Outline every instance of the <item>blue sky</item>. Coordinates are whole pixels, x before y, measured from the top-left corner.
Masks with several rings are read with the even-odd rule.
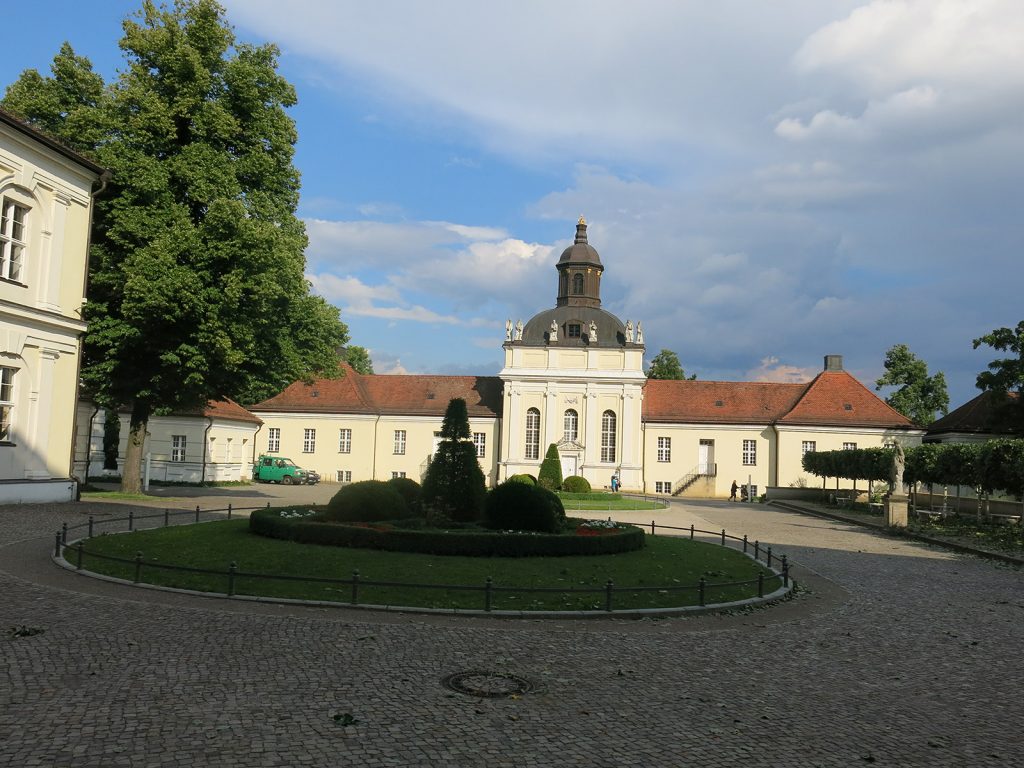
[[[702,379],[798,381],[819,371],[824,354],[844,354],[846,367],[871,387],[889,347],[902,342],[948,379],[953,407],[975,395],[974,378],[997,353],[972,349],[971,339],[1022,320],[1024,138],[1024,5],[1014,0],[780,0],[776,2],[648,2],[392,3],[291,1],[227,0],[227,12],[240,40],[279,44],[281,71],[298,89],[296,163],[303,174],[302,214],[311,237],[306,271],[316,290],[341,308],[354,342],[369,348],[378,372],[497,373],[505,318],[526,319],[555,302],[555,262],[582,213],[604,262],[603,300],[607,309],[644,324],[649,359],[662,347],[677,351],[686,369]],[[6,86],[25,68],[45,69],[64,39],[109,78],[120,64],[120,21],[139,6],[132,2],[16,4],[4,16],[11,29],[0,66],[0,83]]]

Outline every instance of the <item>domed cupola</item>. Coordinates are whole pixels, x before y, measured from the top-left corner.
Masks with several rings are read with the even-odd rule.
[[[604,268],[598,253],[587,241],[587,223],[581,215],[578,222],[574,244],[564,250],[556,266],[559,276],[556,306],[600,307],[600,279]]]

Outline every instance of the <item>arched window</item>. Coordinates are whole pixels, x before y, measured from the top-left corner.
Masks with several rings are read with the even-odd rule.
[[[526,414],[525,451],[525,458],[528,460],[536,460],[539,458],[540,426],[540,411],[536,408],[529,408]]]
[[[601,461],[611,463],[616,461],[616,416],[613,411],[609,410],[603,413],[602,420],[601,451]]]
[[[559,285],[559,293],[563,295],[568,293],[568,275],[566,272],[562,272],[560,276]]]
[[[573,295],[580,295],[584,294],[584,278],[581,272],[573,275]]]
[[[578,436],[578,427],[579,419],[577,411],[573,409],[567,409],[564,414],[564,440],[576,442]]]

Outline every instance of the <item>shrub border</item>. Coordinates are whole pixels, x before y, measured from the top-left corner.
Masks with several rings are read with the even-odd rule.
[[[250,532],[268,537],[310,544],[363,548],[438,555],[522,557],[531,556],[562,556],[615,554],[643,549],[645,532],[637,526],[625,527],[622,532],[590,536],[555,534],[450,530],[413,530],[380,527],[377,523],[356,524],[316,522],[308,518],[281,518],[281,511],[316,509],[310,506],[294,507],[290,506],[256,510],[249,517]]]

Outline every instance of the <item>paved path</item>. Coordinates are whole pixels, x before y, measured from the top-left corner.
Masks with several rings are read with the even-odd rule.
[[[655,515],[668,524],[705,523],[770,543],[805,566],[795,573],[811,591],[782,606],[732,616],[637,621],[545,622],[388,616],[348,610],[259,605],[158,593],[76,577],[46,559],[59,522],[105,509],[87,504],[0,509],[0,766],[228,766],[1023,766],[1020,712],[1024,631],[1024,575],[1015,568],[887,537],[846,524],[764,508],[709,502],[678,505]],[[517,699],[481,700],[450,692],[439,684],[443,676],[474,668],[524,676],[542,689]],[[6,629],[19,624],[46,630],[34,636],[10,638]],[[279,489],[295,498],[310,489]]]

